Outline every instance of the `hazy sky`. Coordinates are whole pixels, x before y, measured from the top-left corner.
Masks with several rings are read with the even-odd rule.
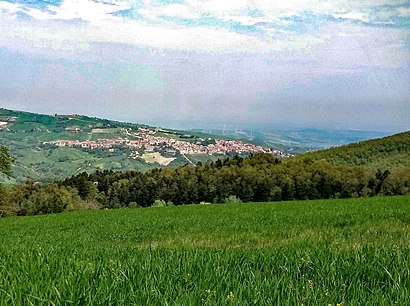
[[[207,124],[252,124],[257,123],[313,127],[398,131],[410,130],[410,1],[380,0],[277,0],[144,0],[140,1],[120,0],[54,0],[40,1],[26,0],[8,1],[0,0],[0,107],[47,113],[78,113],[107,118],[174,127],[183,126],[201,127]]]

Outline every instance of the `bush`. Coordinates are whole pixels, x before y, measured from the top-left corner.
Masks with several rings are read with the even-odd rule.
[[[242,203],[241,199],[239,198],[235,195],[230,195],[229,197],[225,198],[224,203]]]
[[[135,202],[130,202],[128,205],[129,208],[139,208],[140,206]]]
[[[157,200],[156,199],[152,205],[152,207],[163,207],[167,206],[167,204],[164,200],[158,199]]]

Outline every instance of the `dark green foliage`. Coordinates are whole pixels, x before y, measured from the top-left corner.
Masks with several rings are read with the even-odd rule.
[[[0,147],[0,173],[3,173],[7,175],[11,175],[12,171],[11,165],[13,160],[9,152],[9,149],[5,147]]]
[[[380,188],[381,193],[387,195],[404,195],[410,193],[410,169],[401,169],[393,172],[383,179]]]
[[[157,169],[145,173],[137,172],[128,172],[122,173],[107,171],[90,174],[83,173],[60,182],[60,186],[68,186],[76,188],[80,196],[85,199],[90,195],[96,195],[102,205],[109,208],[128,207],[130,203],[137,203],[142,207],[149,207],[157,200],[170,201],[178,205],[204,202],[217,203],[222,203],[232,196],[244,202],[259,201],[303,200],[308,199],[362,197],[382,195],[406,194],[410,192],[410,173],[408,169],[384,171],[356,166],[337,166],[324,161],[314,161],[309,159],[297,160],[290,160],[286,163],[268,154],[256,154],[246,158],[236,156],[232,158],[220,159],[213,163],[198,163],[195,167],[187,165],[182,167],[173,168]]]
[[[27,215],[33,215],[55,213],[59,213],[64,211],[77,210],[92,208],[90,201],[82,201],[78,195],[77,190],[73,188],[61,186],[54,184],[43,185],[30,182],[26,182],[28,183],[0,188],[0,216]]]
[[[336,147],[299,156],[298,159],[321,160],[325,160],[335,165],[364,165],[372,168],[385,170],[390,169],[410,168],[410,132],[406,132],[379,139],[370,140],[362,142]]]
[[[114,154],[108,158],[99,156],[99,151],[83,151],[72,148],[39,147],[38,141],[47,141],[51,131],[57,131],[67,139],[74,138],[87,139],[87,133],[68,133],[64,128],[74,125],[87,129],[90,125],[104,127],[126,127],[126,124],[82,116],[46,116],[0,109],[0,115],[7,117],[15,116],[17,119],[9,124],[8,131],[0,131],[7,135],[11,151],[16,159],[13,169],[21,174],[20,179],[25,178],[40,180],[46,175],[46,181],[51,182],[60,177],[66,177],[72,173],[80,173],[57,183],[58,187],[54,185],[24,185],[4,188],[0,190],[0,203],[3,215],[28,214],[58,212],[69,209],[58,201],[60,193],[67,187],[79,199],[71,207],[96,207],[115,208],[132,206],[149,207],[157,200],[178,205],[204,202],[209,203],[222,203],[231,198],[239,199],[244,202],[363,197],[382,195],[406,194],[410,192],[410,132],[399,134],[393,136],[304,155],[300,157],[280,160],[268,154],[256,154],[245,158],[237,156],[208,162],[202,160],[195,166],[187,165],[174,168],[164,168],[158,169],[141,161]],[[11,158],[7,149],[2,148],[0,152],[0,172],[10,173]],[[140,169],[142,163],[145,171],[115,172],[111,170],[95,171],[95,169]],[[29,195],[25,198],[20,196],[12,197],[6,195],[12,193]],[[26,140],[33,144],[28,151],[24,144]],[[0,147],[4,140],[0,137]]]

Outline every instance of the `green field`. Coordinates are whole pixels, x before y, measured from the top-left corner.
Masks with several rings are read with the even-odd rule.
[[[410,294],[410,196],[397,197],[381,197],[361,199],[188,206],[79,212],[27,217],[0,218],[0,305],[281,305],[407,305]]]

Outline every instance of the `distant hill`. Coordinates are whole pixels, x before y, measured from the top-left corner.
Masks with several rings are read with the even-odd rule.
[[[4,109],[0,109],[0,146],[7,146],[15,160],[13,166],[13,173],[11,179],[0,175],[0,183],[7,183],[11,184],[28,180],[49,182],[67,177],[82,172],[93,172],[97,170],[108,170],[125,171],[132,170],[145,171],[158,167],[183,165],[189,163],[205,162],[209,160],[214,161],[219,157],[249,150],[264,150],[254,145],[249,145],[238,140],[231,144],[226,141],[226,137],[217,137],[196,131],[182,131],[151,127],[146,125],[122,122],[79,115],[47,115]]]
[[[410,131],[401,133],[382,138],[365,141],[328,149],[300,155],[297,159],[327,160],[329,162],[335,165],[360,165],[383,170],[389,169],[410,168]]]
[[[122,122],[85,116],[76,114],[70,115],[47,115],[4,109],[0,108],[0,146],[7,146],[15,160],[13,166],[13,173],[11,178],[0,175],[0,183],[12,183],[30,180],[48,182],[64,178],[83,171],[90,172],[97,170],[116,170],[121,171],[134,170],[144,171],[161,166],[158,162],[148,162],[142,158],[135,158],[139,155],[134,151],[122,147],[118,145],[109,149],[97,148],[92,149],[82,146],[58,146],[44,143],[61,140],[85,142],[91,142],[103,139],[121,139],[134,140],[139,139],[131,134],[140,128],[156,130],[146,125]],[[161,130],[155,132],[165,137],[178,139],[187,133],[183,131],[173,131]],[[173,166],[185,164],[187,160],[181,156],[176,156],[172,158]],[[195,141],[199,136],[198,132],[190,141]]]
[[[264,146],[273,147],[286,152],[298,154],[302,154],[308,152],[326,149],[330,147],[338,146],[391,135],[391,133],[376,131],[346,130],[331,129],[295,128],[274,128],[263,127],[259,130],[249,128],[242,130],[230,130],[227,128],[223,130],[212,129],[212,134],[221,135],[232,138],[241,138]]]
[[[0,183],[16,184],[28,179],[47,183],[56,180],[56,184],[44,185],[31,182],[5,189],[7,204],[0,215],[31,214],[58,212],[65,208],[63,201],[60,206],[50,205],[63,197],[74,199],[72,203],[73,207],[94,207],[115,208],[122,207],[179,205],[196,203],[253,202],[331,198],[363,197],[381,195],[402,195],[410,193],[410,132],[291,157],[282,152],[235,140],[223,140],[185,132],[162,129],[79,116],[48,116],[8,111],[4,111],[0,118],[0,146],[7,146],[15,159],[13,178],[0,177]],[[253,154],[243,154],[245,148],[254,149]],[[212,163],[205,162],[213,158]]]
[[[74,127],[82,128],[86,131],[91,131],[91,128],[100,127],[121,127],[140,126],[142,125],[121,122],[75,114],[71,115],[64,115],[56,114],[52,116],[43,114],[32,113],[28,112],[11,110],[0,108],[0,122],[7,123],[9,124],[2,129],[6,128],[10,131],[35,131],[60,132],[67,131]]]
[[[191,163],[215,161],[220,157],[235,154],[234,147],[239,145],[239,152],[248,143],[256,144],[268,149],[277,150],[277,156],[288,156],[293,153],[300,153],[320,147],[324,147],[355,140],[376,137],[377,133],[368,132],[311,130],[280,131],[276,133],[240,132],[228,133],[224,131],[215,136],[207,131],[184,131],[156,128],[141,124],[127,123],[75,114],[71,115],[47,115],[4,109],[0,108],[0,146],[7,146],[15,160],[13,166],[13,176],[9,178],[0,174],[0,183],[12,184],[29,180],[48,182],[65,178],[85,171],[89,173],[99,170],[127,171],[131,170],[146,171],[154,168],[167,166],[172,167]],[[326,159],[336,164],[368,165],[375,168],[385,168],[409,166],[409,132],[392,137],[335,148],[305,155],[301,158]],[[215,144],[217,138],[222,140],[235,139],[236,143],[221,153],[220,146],[215,146],[212,152],[200,152],[198,148]],[[135,143],[146,136],[137,133],[141,130],[148,136],[143,147],[130,147],[130,143]],[[174,141],[186,144],[191,150],[175,149]],[[151,145],[152,140],[158,144]]]

